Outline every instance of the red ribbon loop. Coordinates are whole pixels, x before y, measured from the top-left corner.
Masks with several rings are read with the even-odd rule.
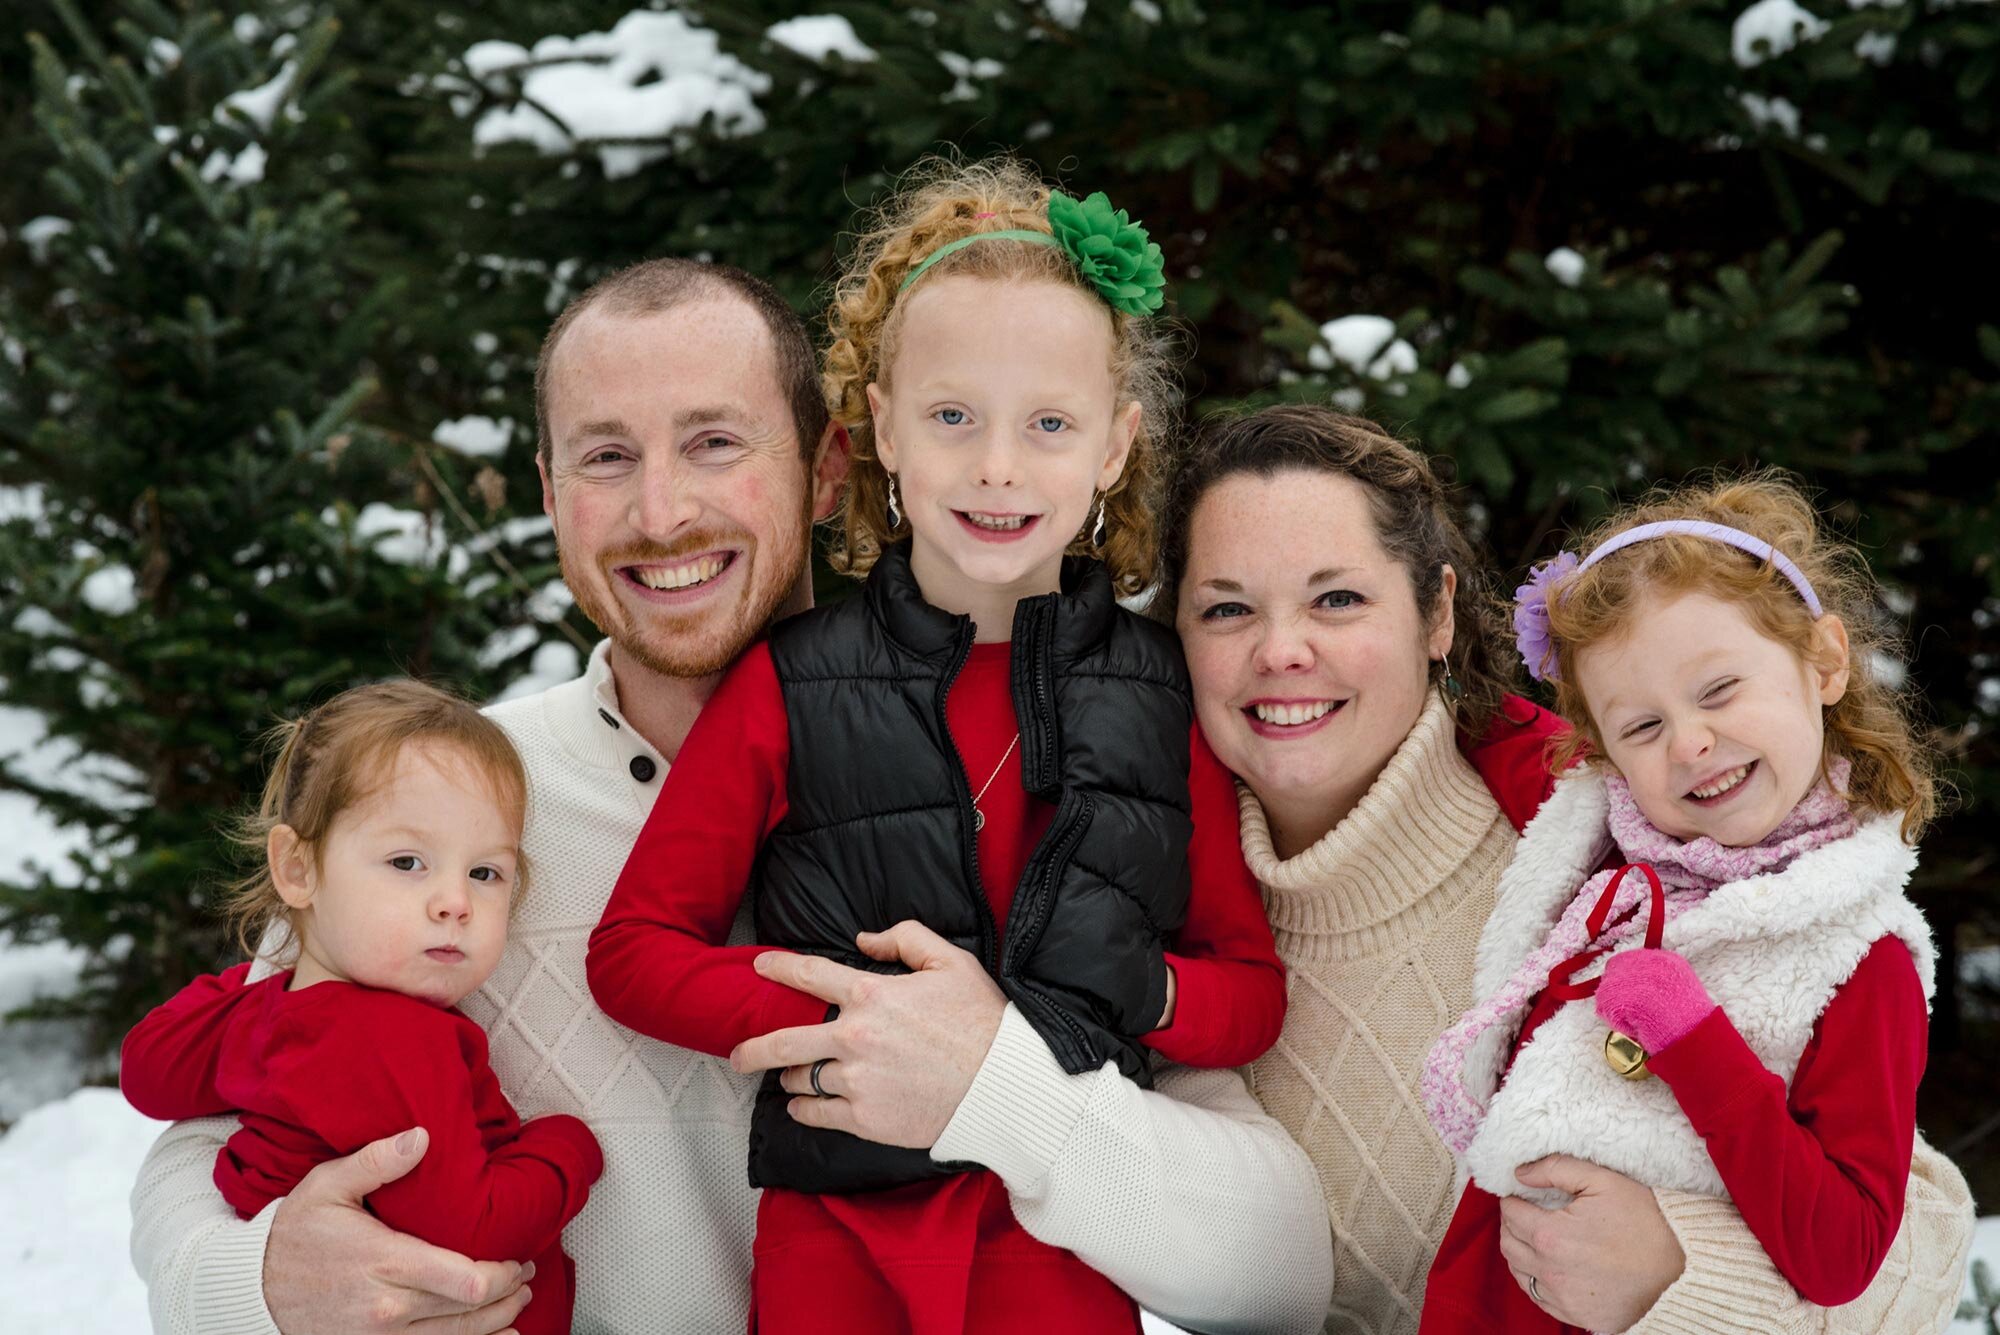
[[[1650,909],[1645,932],[1646,948],[1657,949],[1662,946],[1666,912],[1664,886],[1651,864],[1640,862],[1619,867],[1601,893],[1586,922],[1587,939],[1594,941],[1604,932],[1616,901],[1618,891],[1625,877],[1635,869],[1643,873],[1649,884]],[[1547,985],[1552,995],[1562,1000],[1574,1000],[1594,996],[1601,978],[1595,978],[1580,984],[1569,980],[1594,960],[1607,953],[1609,947],[1591,947],[1551,968]]]

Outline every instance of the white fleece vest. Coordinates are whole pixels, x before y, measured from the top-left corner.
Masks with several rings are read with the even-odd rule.
[[[1758,1058],[1789,1085],[1818,1018],[1876,939],[1894,935],[1909,947],[1928,1003],[1934,989],[1934,950],[1926,922],[1902,892],[1915,865],[1916,851],[1901,841],[1897,817],[1875,817],[1853,835],[1801,855],[1781,871],[1725,884],[1666,925],[1663,945],[1683,955]],[[1612,1169],[1647,1185],[1726,1197],[1724,1185],[1698,1136],[1662,1079],[1627,1081],[1613,1071],[1602,1054],[1606,1028],[1588,999],[1563,1006],[1523,1046],[1498,1093],[1499,1074],[1527,1008],[1489,1030],[1467,1055],[1464,1082],[1470,1094],[1489,1101],[1489,1112],[1464,1158],[1464,1170],[1486,1191],[1561,1204],[1562,1194],[1522,1187],[1513,1176],[1517,1166],[1559,1151]],[[1499,885],[1496,907],[1483,930],[1476,957],[1473,989],[1481,1002],[1495,994],[1522,960],[1544,941],[1565,908],[1612,847],[1603,778],[1587,770],[1562,781],[1528,826]],[[1601,958],[1576,975],[1581,982],[1603,973]],[[1637,935],[1618,949],[1644,945]]]

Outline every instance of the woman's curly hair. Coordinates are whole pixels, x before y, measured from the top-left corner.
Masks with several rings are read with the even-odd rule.
[[[823,385],[830,413],[848,429],[853,448],[839,534],[829,558],[834,570],[865,577],[885,545],[907,534],[907,525],[891,525],[887,511],[888,475],[877,456],[865,387],[872,382],[889,383],[901,320],[899,296],[908,273],[939,248],[976,232],[999,230],[1050,231],[1047,215],[1050,189],[1027,163],[1004,155],[968,163],[933,157],[913,166],[875,217],[836,284],[829,315],[831,342],[824,359]],[[1143,413],[1125,467],[1105,501],[1106,538],[1101,550],[1079,538],[1069,550],[1104,561],[1120,594],[1134,594],[1154,582],[1158,560],[1159,507],[1180,400],[1173,376],[1173,341],[1162,321],[1126,315],[1105,305],[1114,344],[1107,351],[1119,403],[1140,402]],[[1001,281],[1032,279],[1063,283],[1102,301],[1060,249],[1020,241],[996,240],[965,247],[937,262],[927,280],[951,274]]]
[[[1848,683],[1841,699],[1824,710],[1824,760],[1844,756],[1851,764],[1848,798],[1858,812],[1902,815],[1902,838],[1914,844],[1938,806],[1934,756],[1918,737],[1911,695],[1885,679],[1876,664],[1893,645],[1876,610],[1876,584],[1860,554],[1827,530],[1804,493],[1782,472],[1763,471],[1732,479],[1724,477],[1658,491],[1602,521],[1573,549],[1584,555],[1628,529],[1665,520],[1707,521],[1749,532],[1789,557],[1812,586],[1826,612],[1840,617],[1849,635]],[[1549,601],[1549,633],[1555,657],[1557,709],[1578,726],[1555,759],[1560,768],[1580,754],[1602,764],[1603,740],[1576,678],[1580,651],[1624,633],[1650,596],[1701,593],[1741,605],[1757,630],[1813,663],[1823,651],[1816,636],[1816,620],[1793,585],[1772,563],[1710,539],[1679,534],[1644,540],[1562,580]]]

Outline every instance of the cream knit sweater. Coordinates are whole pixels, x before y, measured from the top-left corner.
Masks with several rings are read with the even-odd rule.
[[[1247,862],[1262,884],[1280,955],[1289,969],[1290,1008],[1279,1044],[1251,1067],[1253,1091],[1312,1157],[1324,1193],[1335,1252],[1335,1287],[1325,1330],[1346,1335],[1408,1335],[1415,1332],[1430,1262],[1457,1203],[1453,1159],[1428,1124],[1416,1089],[1423,1058],[1442,1030],[1470,1004],[1475,947],[1517,837],[1482,782],[1458,751],[1448,709],[1434,697],[1400,749],[1354,810],[1315,845],[1289,860],[1277,857],[1262,806],[1246,788],[1240,792],[1242,842]],[[1720,1335],[1724,1332],[1935,1332],[1950,1318],[1971,1238],[1970,1193],[1954,1167],[1919,1139],[1902,1232],[1875,1283],[1856,1303],[1832,1311],[1808,1306],[1782,1281],[1732,1205],[1712,1198],[1662,1190],[1657,1198],[1687,1257],[1684,1273],[1632,1330],[1647,1335]]]
[[[521,753],[531,782],[525,849],[535,872],[496,973],[461,1007],[488,1030],[494,1070],[522,1117],[567,1112],[588,1120],[605,1151],[606,1170],[563,1240],[579,1271],[573,1329],[581,1335],[743,1331],[756,1194],[747,1183],[747,1121],[756,1078],[736,1076],[723,1061],[641,1037],[609,1020],[593,1003],[583,977],[584,948],[667,770],[664,759],[623,719],[603,644],[582,678],[491,709]],[[1011,1006],[979,1072],[933,1155],[989,1165],[1005,1180],[1016,1215],[1035,1237],[1075,1251],[1149,1308],[1203,1331],[1308,1331],[1316,1325],[1330,1285],[1330,1256],[1316,1223],[1323,1210],[1305,1157],[1231,1071],[1166,1069],[1149,1092],[1120,1077],[1114,1065],[1070,1077]],[[263,1255],[275,1203],[252,1221],[238,1221],[212,1183],[214,1156],[237,1122],[217,1117],[176,1124],[162,1134],[134,1186],[132,1256],[148,1287],[154,1331],[176,1335],[276,1335],[261,1292]]]

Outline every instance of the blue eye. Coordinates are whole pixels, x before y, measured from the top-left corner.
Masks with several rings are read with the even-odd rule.
[[[954,426],[961,425],[966,419],[966,414],[959,408],[944,408],[937,411],[935,415],[938,421],[947,426]]]
[[[1342,610],[1360,605],[1364,601],[1360,595],[1348,590],[1333,590],[1319,596],[1316,601],[1330,610]]]
[[[1212,605],[1201,613],[1202,620],[1232,619],[1249,613],[1249,609],[1239,602],[1223,602]]]
[[[1052,415],[1045,415],[1036,419],[1036,425],[1040,430],[1052,434],[1067,430],[1069,425],[1063,417]]]

